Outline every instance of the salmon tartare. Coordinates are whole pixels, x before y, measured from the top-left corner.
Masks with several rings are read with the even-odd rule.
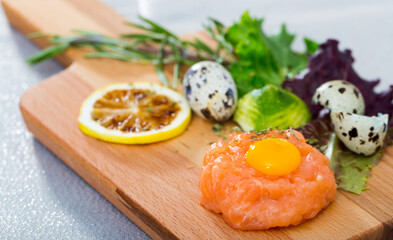
[[[200,202],[202,206],[216,213],[220,213],[228,224],[237,230],[262,230],[274,227],[283,227],[291,225],[297,225],[308,219],[315,217],[320,211],[334,201],[337,186],[332,171],[329,167],[329,159],[307,143],[301,133],[293,130],[272,130],[256,133],[232,133],[226,144],[221,140],[211,145],[204,158],[201,177],[199,185],[201,193]],[[277,139],[286,141],[297,148],[299,154],[299,163],[293,171],[283,175],[270,175],[256,169],[246,161],[247,153],[255,143],[264,139]],[[265,155],[263,150],[259,156],[262,162]],[[286,164],[281,167],[286,168]],[[268,151],[272,151],[269,147]]]

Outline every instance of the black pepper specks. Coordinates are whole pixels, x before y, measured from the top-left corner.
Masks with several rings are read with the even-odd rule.
[[[201,87],[199,83],[196,83],[197,88],[200,88]]]
[[[385,122],[383,125],[383,132],[386,132],[387,130],[387,126]]]
[[[318,101],[320,98],[320,94],[318,94],[317,97]]]
[[[215,92],[212,93],[208,95],[209,99],[213,98],[213,97],[215,94]]]
[[[338,91],[342,94],[347,90],[344,88],[339,88]]]
[[[342,133],[342,134],[345,138],[347,135],[347,133],[343,132]]]
[[[372,127],[371,126],[370,131],[373,131],[374,129],[374,127]]]
[[[353,113],[356,114],[357,114],[357,109],[353,109]]]
[[[204,76],[207,72],[207,68],[206,67],[202,67],[201,70],[201,72]]]
[[[333,86],[334,85],[329,85],[328,88],[332,88]]]
[[[325,103],[326,107],[329,105],[329,101],[328,99]]]
[[[365,143],[365,141],[364,140],[360,140],[360,145],[364,145]]]

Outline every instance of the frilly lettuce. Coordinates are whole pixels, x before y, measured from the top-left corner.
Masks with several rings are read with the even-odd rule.
[[[263,32],[262,28],[263,18],[251,18],[246,11],[242,16],[240,21],[235,23],[229,27],[225,35],[225,39],[233,46],[237,61],[231,63],[229,69],[237,85],[239,96],[242,96],[251,90],[261,88],[268,84],[272,84],[280,87],[284,81],[286,76],[294,76],[306,67],[308,61],[307,54],[315,52],[319,45],[311,40],[306,38],[304,40],[306,47],[306,51],[302,53],[296,52],[291,49],[292,43],[296,36],[287,32],[285,25],[282,25],[280,33],[276,35],[269,36]]]

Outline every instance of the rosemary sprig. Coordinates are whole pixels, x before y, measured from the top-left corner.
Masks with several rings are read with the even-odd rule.
[[[233,48],[231,44],[227,41],[226,42],[225,33],[225,26],[219,21],[213,18],[209,18],[209,24],[205,25],[204,26],[205,31],[206,30],[210,37],[211,37],[216,40],[218,44],[216,50],[216,54],[220,63],[224,61],[225,57],[225,56],[229,56],[231,60],[235,60],[235,57],[233,53]],[[220,56],[220,54],[223,49],[226,53],[222,56]]]
[[[32,65],[36,65],[35,64],[43,61],[53,57],[63,52],[69,48],[71,44],[67,43],[62,43],[60,44],[56,44],[44,49],[36,54],[27,59],[28,64]]]
[[[182,64],[191,65],[198,61],[207,60],[217,61],[226,64],[225,60],[226,56],[233,57],[233,49],[231,45],[224,40],[225,28],[223,24],[214,19],[209,19],[209,24],[204,27],[211,37],[217,41],[217,46],[214,50],[201,40],[196,38],[192,41],[187,41],[179,39],[176,35],[157,23],[143,17],[139,17],[143,24],[127,23],[129,25],[145,31],[145,33],[137,34],[122,34],[119,39],[103,35],[95,32],[83,30],[73,30],[74,36],[63,36],[51,35],[44,33],[34,33],[30,35],[31,38],[42,37],[49,37],[52,45],[44,49],[27,59],[27,61],[30,65],[34,65],[51,58],[65,51],[70,48],[79,47],[83,47],[93,50],[85,55],[86,58],[109,58],[124,61],[153,64],[161,82],[164,85],[176,89],[178,85],[178,81]],[[168,64],[174,64],[172,85],[170,84],[164,72],[164,67]]]
[[[173,85],[172,85],[174,89],[177,89],[178,83],[179,74],[180,70],[180,63],[175,63],[174,66],[173,82]]]

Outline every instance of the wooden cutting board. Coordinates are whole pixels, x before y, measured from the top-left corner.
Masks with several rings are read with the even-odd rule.
[[[194,116],[188,130],[179,137],[161,143],[137,146],[129,146],[107,143],[83,135],[78,128],[77,117],[81,103],[93,90],[108,84],[118,82],[147,81],[158,81],[152,66],[128,63],[105,59],[86,60],[82,58],[83,50],[69,50],[57,59],[69,67],[27,91],[21,99],[20,108],[28,129],[45,145],[113,204],[152,237],[158,239],[331,239],[393,239],[393,149],[388,149],[382,160],[373,170],[368,183],[371,189],[359,195],[339,191],[333,204],[315,218],[297,227],[277,228],[266,231],[238,231],[229,227],[219,215],[210,212],[199,205],[199,194],[198,185],[201,165],[204,154],[209,147],[208,143],[218,139],[211,130],[212,124]],[[63,34],[70,34],[71,29],[83,29],[96,31],[110,35],[137,31],[123,24],[125,19],[103,4],[95,0],[3,0],[2,4],[10,23],[23,33],[40,32]],[[41,47],[48,46],[47,39],[37,39],[33,41]],[[208,37],[201,32],[186,37],[195,35],[207,41]]]

